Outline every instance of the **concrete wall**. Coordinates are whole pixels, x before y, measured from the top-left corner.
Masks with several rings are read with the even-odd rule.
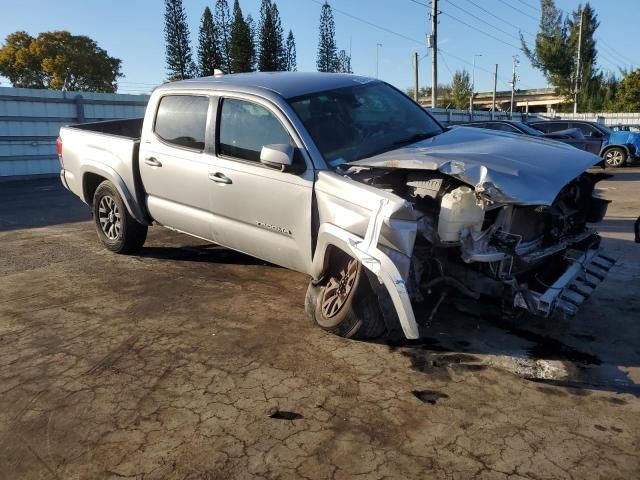
[[[143,117],[148,95],[111,94],[0,87],[0,177],[58,173],[59,169],[55,142],[61,125],[121,118]]]

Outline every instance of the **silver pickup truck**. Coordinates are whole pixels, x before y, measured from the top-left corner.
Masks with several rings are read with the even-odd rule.
[[[601,252],[597,233],[587,225],[603,220],[608,204],[593,188],[607,174],[586,172],[601,158],[551,140],[463,127],[448,130],[401,92],[383,82],[355,75],[308,73],[250,73],[190,80],[161,85],[152,93],[144,119],[101,122],[61,128],[58,144],[63,185],[91,206],[99,239],[110,251],[132,254],[143,246],[149,225],[162,225],[312,276],[304,305],[310,317],[323,329],[348,337],[370,338],[401,331],[409,339],[418,338],[443,301],[471,301],[473,305],[496,305],[510,315],[520,311],[547,318],[556,313],[573,315],[614,263]]]

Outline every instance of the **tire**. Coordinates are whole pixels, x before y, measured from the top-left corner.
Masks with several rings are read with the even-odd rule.
[[[309,315],[320,328],[343,337],[355,339],[373,339],[379,337],[385,333],[386,329],[377,299],[370,285],[363,267],[357,260],[346,255],[340,258],[340,265],[324,285],[316,285],[310,283],[305,301],[305,309]]]
[[[98,236],[102,244],[108,249],[116,253],[123,254],[133,253],[141,249],[146,239],[148,227],[139,223],[131,216],[115,186],[110,181],[104,180],[97,188],[94,195],[92,208],[94,220]]]
[[[618,147],[614,147],[605,151],[603,156],[604,160],[605,166],[609,168],[618,168],[622,167],[626,163],[627,157],[627,152],[622,148]]]

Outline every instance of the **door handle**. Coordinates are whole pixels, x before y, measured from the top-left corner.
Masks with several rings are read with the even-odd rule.
[[[157,167],[161,167],[162,165],[163,164],[154,157],[148,157],[144,159],[144,163],[150,166]]]
[[[232,184],[232,180],[230,178],[219,172],[215,172],[217,173],[210,173],[208,176],[209,179],[215,182],[225,184]]]

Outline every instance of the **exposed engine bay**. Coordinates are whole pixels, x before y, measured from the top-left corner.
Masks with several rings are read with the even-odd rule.
[[[594,186],[609,174],[584,172],[561,189],[550,205],[520,205],[514,202],[505,202],[502,197],[482,188],[472,186],[439,170],[417,170],[405,168],[384,168],[364,166],[352,166],[343,173],[354,180],[394,194],[406,200],[418,216],[416,237],[406,284],[411,301],[427,305],[432,319],[444,299],[461,296],[475,300],[492,299],[505,313],[514,314],[523,310],[544,318],[556,312],[572,316],[614,264],[614,260],[602,254],[599,248],[600,238],[588,224],[600,222],[604,218],[609,201],[600,197]]]

